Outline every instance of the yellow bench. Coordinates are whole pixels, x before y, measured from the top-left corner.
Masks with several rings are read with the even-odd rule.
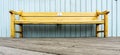
[[[21,39],[23,37],[23,33],[22,28],[23,24],[96,24],[96,37],[100,36],[99,35],[98,33],[100,32],[104,32],[104,37],[107,37],[108,35],[108,15],[109,11],[105,10],[107,11],[99,12],[98,10],[95,12],[28,12],[18,11],[10,10],[11,18],[11,27],[10,25],[11,29],[11,37],[14,38],[15,38],[15,33],[20,33],[20,34]],[[104,24],[104,31],[99,31],[99,26],[100,24]],[[16,31],[15,28],[16,23],[18,25],[20,25],[20,31]],[[104,15],[104,18],[100,20],[99,17],[100,15]],[[15,15],[19,15],[19,19],[17,19],[16,20]]]

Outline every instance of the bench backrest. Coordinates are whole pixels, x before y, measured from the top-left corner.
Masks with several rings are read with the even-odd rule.
[[[22,12],[20,19],[23,20],[42,20],[40,21],[44,20],[42,21],[47,20],[96,20],[97,19],[97,15],[96,12]]]

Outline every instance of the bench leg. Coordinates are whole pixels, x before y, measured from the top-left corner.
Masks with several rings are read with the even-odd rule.
[[[23,38],[23,26],[24,25],[20,24],[20,38]]]
[[[107,25],[104,25],[104,37],[105,39],[108,35],[108,30]]]
[[[96,24],[96,37],[99,37],[99,24]]]
[[[10,34],[11,38],[15,38],[15,25],[13,21],[11,23],[11,27],[10,25],[11,29],[11,36]]]
[[[104,36],[105,38],[108,37],[108,15],[104,15],[105,19],[104,20]]]

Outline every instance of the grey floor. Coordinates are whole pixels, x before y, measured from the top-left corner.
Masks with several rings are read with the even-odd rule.
[[[21,55],[31,55],[29,54],[36,55],[120,55],[120,38],[28,38],[18,39],[4,38],[0,38],[0,53],[2,53],[8,55],[20,54]]]
[[[13,48],[8,47],[0,46],[0,55],[56,55],[54,54],[50,54],[39,52],[32,51],[19,49]]]

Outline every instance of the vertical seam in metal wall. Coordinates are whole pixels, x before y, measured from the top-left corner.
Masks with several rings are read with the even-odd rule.
[[[80,23],[80,38],[81,36],[81,32],[82,28],[81,27],[82,25]],[[80,13],[81,11],[81,0],[80,1]]]
[[[90,29],[91,33],[91,34],[93,37],[92,32],[92,27],[94,24],[91,26],[90,27],[91,31]],[[92,0],[91,1],[91,13],[92,11],[92,7],[93,9],[92,4]]]
[[[60,1],[60,12],[62,12],[61,9],[61,0]]]
[[[62,27],[61,27],[63,25],[59,25],[61,26],[59,27],[60,28],[59,33],[60,35],[57,35],[63,37],[61,36],[61,31]],[[60,12],[62,12],[61,7],[61,0],[60,1]]]
[[[39,32],[38,33],[38,37],[41,36],[42,38],[41,32],[41,28],[40,30],[41,25],[39,23],[38,28]],[[41,5],[40,0],[38,0],[39,4],[38,3],[39,7],[39,13],[41,10],[40,5],[40,3]]]
[[[108,11],[108,0],[106,0],[106,8]],[[109,34],[109,23],[108,25],[108,36]],[[109,22],[109,17],[108,20]]]
[[[98,4],[97,6],[97,0],[96,1],[96,11],[97,9]],[[99,32],[98,34],[100,35]],[[94,26],[96,27],[96,25]],[[97,28],[95,28],[95,29],[96,29]]]
[[[0,25],[0,35],[2,38],[1,33],[1,29],[2,27]],[[0,22],[0,24],[2,24],[1,21],[2,19],[2,15],[0,19],[1,19]],[[2,14],[2,9],[0,10],[1,12],[1,16]],[[2,7],[2,2],[0,6],[1,6],[1,9]]]
[[[35,0],[34,1],[34,13],[36,11],[35,8]],[[33,30],[35,30],[35,25],[33,25]],[[35,36],[33,32],[33,38]]]
[[[1,27],[1,35],[2,37],[2,33],[3,27]],[[1,21],[2,19],[1,24],[3,24],[3,17],[2,17]],[[3,0],[2,1],[1,7],[2,6],[3,6],[3,2]],[[3,13],[3,7],[2,8],[1,12],[2,10],[2,14]],[[4,16],[3,15],[3,14],[0,15]]]
[[[103,9],[103,1],[101,0],[101,12]],[[103,26],[101,23],[101,29],[102,31],[102,26]],[[101,36],[102,38],[102,34],[101,32]],[[101,18],[99,19],[102,19],[102,15]]]
[[[19,0],[17,5],[18,7],[17,8],[19,9]],[[20,31],[20,28],[19,29]]]
[[[50,29],[49,31],[50,25],[47,25],[48,29],[47,27],[48,31],[48,37],[50,37],[49,33],[50,35]],[[48,6],[49,10],[48,10],[50,13],[50,0],[48,0],[49,5]]]
[[[7,16],[6,17],[6,24],[7,22],[6,27],[6,37],[9,37],[7,36],[8,34],[8,20],[9,20]],[[7,7],[7,11],[9,8],[10,7]],[[7,6],[9,5],[9,2],[6,3],[8,3]]]
[[[70,23],[70,37],[72,37],[71,34],[71,27],[72,25]],[[71,11],[71,0],[70,1],[70,13]]]
[[[1,26],[0,26],[0,36],[1,36]],[[1,11],[0,11],[1,13],[0,14],[2,15],[2,8]],[[2,1],[0,6],[2,6]],[[0,25],[1,25],[1,20],[0,20]],[[1,16],[1,17],[3,17]],[[1,18],[1,19],[3,19]]]
[[[48,3],[49,5],[49,1],[47,0],[46,1],[46,5],[45,3],[46,7],[46,12],[50,11],[48,10],[49,8]],[[49,24],[46,25],[47,36],[45,37],[49,37]]]
[[[43,36],[41,36],[45,38],[44,35],[46,35],[45,30],[46,32],[46,28],[44,24],[43,27],[43,31],[44,29],[43,34]],[[44,7],[43,8],[43,12],[47,12],[46,11],[45,3],[46,5],[45,1],[47,0],[44,0],[43,3]]]
[[[111,18],[112,16],[111,20],[112,24],[111,25],[111,35],[113,38],[113,0],[112,0],[111,5]]]
[[[49,13],[51,11],[51,6],[50,5],[51,4],[51,1],[49,0]],[[49,34],[48,34],[48,37],[51,37],[50,35],[50,25],[48,26]],[[53,37],[53,36],[52,37]]]
[[[8,17],[8,24],[9,24],[8,29],[9,33],[8,31],[9,34],[8,37],[10,37],[10,16],[9,11],[8,12],[9,16]],[[9,5],[8,3],[9,7],[8,10],[10,9],[10,0],[9,1]]]
[[[79,38],[81,34],[80,31],[80,25],[79,23],[77,30],[78,28],[78,36]],[[80,2],[80,0],[78,0],[79,3],[76,5],[80,5],[78,7],[79,7],[78,12],[80,12],[80,11],[81,7],[80,9],[81,4],[80,6],[81,3]]]
[[[6,36],[7,34],[7,24],[6,20],[5,11],[7,9],[4,9],[4,18],[5,16],[4,20],[5,24],[4,22],[5,26],[5,37],[8,37]],[[3,3],[4,3],[4,2],[3,1]],[[4,4],[4,6],[5,6],[5,5]]]
[[[43,37],[48,37],[48,29],[47,31],[48,27],[48,24],[45,24],[45,32],[46,36]],[[47,0],[45,0],[45,11],[46,13],[48,8],[47,4]]]
[[[3,17],[5,17],[4,13],[5,11],[4,11],[4,0],[3,0]],[[4,20],[5,18],[3,18],[3,21],[6,21]],[[4,34],[3,35],[7,35],[3,32]],[[3,28],[4,31],[6,30]],[[6,25],[5,23],[4,23]],[[4,26],[3,27],[4,27]]]
[[[27,35],[24,35],[25,34],[28,32],[24,32],[25,25],[24,24],[22,28],[23,28],[23,36],[25,37]],[[18,4],[19,5],[19,1]],[[19,6],[19,7],[20,7],[21,6]],[[23,12],[24,12],[24,11],[23,10]],[[28,28],[29,30],[29,27]]]
[[[25,5],[24,2],[22,1],[23,10],[24,9],[24,5]],[[23,30],[24,34],[23,34],[24,35],[24,34],[27,34],[27,32],[25,32]],[[25,25],[22,26],[25,28],[26,27]],[[24,11],[24,10],[23,11]],[[27,35],[26,35],[27,36]]]
[[[31,29],[29,27],[30,25],[24,25],[24,27],[27,27],[26,30],[27,31]],[[24,9],[26,8],[24,5],[26,5],[25,0],[23,1],[23,7],[24,7]],[[25,32],[25,34],[28,34],[29,32]],[[29,35],[26,35],[27,37],[29,37]],[[25,9],[24,11],[26,11]],[[33,35],[31,35],[32,37]],[[32,33],[32,34],[34,34]],[[34,28],[34,27],[33,27]],[[34,29],[33,30],[34,30]]]
[[[84,23],[85,31],[85,37],[87,37],[87,30],[86,30],[88,25],[87,24],[85,25]],[[85,2],[85,12],[87,12],[87,0]]]
[[[7,19],[5,21],[6,23],[5,29],[6,27],[6,35],[5,35],[7,38],[7,31],[8,33],[7,28],[8,24],[7,26],[7,20],[8,20],[7,17],[7,15],[5,19]],[[4,16],[6,11],[7,10],[4,10]],[[7,5],[8,5],[8,4],[7,3]],[[7,8],[6,7],[6,9],[7,9]]]
[[[31,30],[31,31],[34,29],[30,27],[33,27],[31,25],[27,25],[29,29],[28,30],[32,29]],[[29,32],[28,31],[28,35],[30,33],[30,35],[31,37],[33,32]],[[29,4],[29,12],[30,10],[30,2]]]
[[[4,5],[4,0],[3,1],[3,22],[4,22],[4,21],[5,17],[4,19],[5,16],[4,15],[5,11],[4,13],[4,7],[5,3]],[[4,38],[6,34],[1,33],[3,34],[3,36]],[[3,33],[5,29],[3,27]],[[4,23],[2,23],[4,24],[6,23]],[[3,25],[4,26],[6,25]]]
[[[56,0],[55,1],[55,12],[57,12],[56,1]],[[57,30],[55,30],[55,38],[57,35]]]
[[[77,37],[76,28],[77,25],[75,25],[75,37]],[[76,0],[75,1],[74,5],[75,3],[75,11],[76,13],[76,8],[77,10],[76,5]]]
[[[61,8],[62,10],[60,11],[65,12],[65,11],[64,8],[65,10],[64,6],[65,5],[64,1],[65,0],[61,0]],[[62,29],[61,33],[62,37],[64,37],[64,33],[66,33],[62,31],[64,31],[64,25],[62,25],[61,31]],[[64,5],[62,5],[63,3]]]
[[[118,11],[117,13],[118,10],[117,5],[118,7],[117,2],[119,1],[116,0],[116,38],[118,35],[118,30],[117,30],[118,28],[117,23],[118,25],[117,19],[118,21],[117,15],[118,17]]]
[[[6,17],[4,15],[4,0],[3,1],[3,17]],[[4,27],[3,30],[4,32]],[[4,22],[4,18],[3,19]],[[4,24],[5,24],[6,23],[4,23]],[[4,35],[3,34],[3,36],[4,36]]]
[[[37,24],[36,26],[37,34],[36,32],[36,37],[39,37],[39,31],[38,33],[39,28],[39,24]],[[39,12],[39,8],[38,10],[39,6],[39,2],[38,4],[39,0],[37,0],[37,5],[38,9],[37,7],[37,12]],[[36,6],[36,5],[35,4],[35,6]]]
[[[23,37],[26,37],[24,36],[29,37],[26,35],[30,33],[28,32],[25,32],[27,31],[30,29],[29,26],[30,25],[23,25]],[[26,29],[26,31],[24,32],[24,29]],[[31,37],[31,32],[30,35]],[[19,4],[19,1],[18,2]],[[30,7],[30,6],[29,5],[29,7]],[[23,11],[24,13],[24,10]],[[28,28],[25,28],[26,27]]]
[[[2,1],[2,5],[1,3],[2,9],[1,11],[2,13],[1,15],[3,16],[3,0]],[[1,37],[3,37],[2,34],[3,27],[1,27]],[[3,24],[3,17],[1,19],[1,24]]]
[[[51,2],[49,0],[49,11],[51,11]]]
[[[44,10],[46,13],[46,0],[44,0]]]
[[[66,12],[66,0],[64,0],[64,12]],[[65,30],[64,33],[65,31],[64,37],[66,37],[66,26],[65,24],[64,29]]]
[[[39,4],[38,3],[39,7],[39,13],[40,11],[40,0],[38,0]]]

